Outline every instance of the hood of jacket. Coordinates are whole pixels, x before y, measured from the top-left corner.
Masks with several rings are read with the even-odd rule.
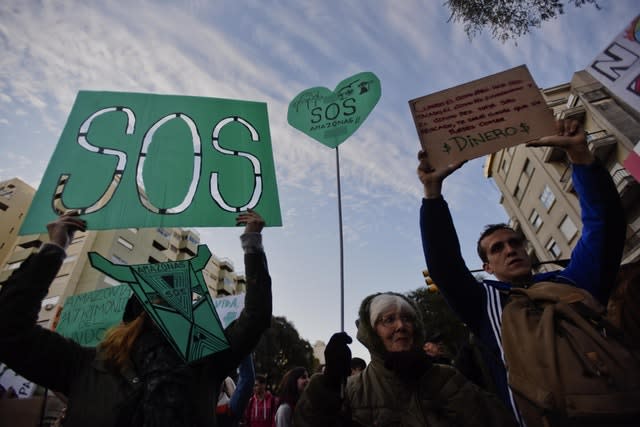
[[[400,297],[408,302],[413,307],[416,314],[416,320],[414,325],[413,344],[413,348],[421,349],[425,339],[425,332],[422,317],[415,303],[404,295],[393,292],[385,292],[370,295],[363,300],[360,307],[358,320],[356,320],[357,332],[357,339],[369,350],[372,360],[377,359],[384,360],[387,353],[388,353],[382,341],[370,323],[370,305],[373,298],[379,295],[386,294],[395,295]]]

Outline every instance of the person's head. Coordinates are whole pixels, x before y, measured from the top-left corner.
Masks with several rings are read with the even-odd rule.
[[[426,354],[432,357],[439,357],[444,355],[444,337],[440,332],[436,332],[429,337],[423,346],[423,350],[424,350]]]
[[[499,280],[506,282],[517,283],[526,281],[531,277],[532,271],[532,266],[530,258],[526,250],[526,241],[523,235],[518,233],[506,224],[492,224],[485,227],[478,240],[477,245],[477,252],[483,263],[483,269],[488,273],[493,275]]]
[[[107,330],[103,339],[100,344],[100,347],[106,360],[119,368],[126,366],[129,360],[131,352],[135,342],[142,332],[147,322],[147,315],[143,312],[130,321],[124,321],[117,325]]]
[[[282,402],[287,403],[292,406],[295,406],[299,398],[309,381],[308,373],[304,367],[295,367],[286,372],[281,381],[278,388],[278,396]]]
[[[424,328],[418,312],[413,303],[406,296],[393,292],[373,294],[365,298],[361,304],[359,311],[359,317],[356,323],[358,329],[357,338],[370,352],[372,359],[384,358],[388,352],[394,352],[417,348],[424,340]]]
[[[116,367],[121,368],[127,365],[133,346],[137,339],[146,327],[153,325],[153,322],[147,314],[135,294],[132,294],[126,304],[121,323],[112,327],[106,331],[105,335],[99,345],[106,361],[113,364]]]
[[[266,387],[266,378],[264,375],[258,374],[256,376],[255,374],[254,391],[255,395],[261,398],[265,395]]]
[[[353,357],[351,360],[351,375],[356,375],[361,372],[366,368],[366,362],[361,358],[357,357]]]

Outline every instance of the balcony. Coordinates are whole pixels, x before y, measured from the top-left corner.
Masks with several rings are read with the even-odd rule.
[[[584,105],[577,105],[577,106],[566,109],[560,112],[559,119],[573,119],[581,121],[584,121],[585,113],[586,115]]]
[[[605,163],[608,158],[615,149],[617,142],[615,136],[608,134],[605,130],[587,134],[588,146],[590,150],[601,162]]]
[[[630,208],[635,202],[636,204],[639,196],[640,198],[640,185],[633,176],[628,173],[626,169],[620,168],[612,172],[612,177],[618,191],[620,198],[625,209]]]

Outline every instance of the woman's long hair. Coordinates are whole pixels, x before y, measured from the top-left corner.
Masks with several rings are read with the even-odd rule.
[[[280,404],[285,403],[289,404],[293,410],[300,396],[300,392],[298,389],[297,382],[299,378],[308,373],[304,367],[295,367],[286,372],[281,381],[278,387],[278,396]]]
[[[127,364],[130,359],[131,350],[136,340],[142,332],[145,322],[146,314],[143,313],[128,323],[122,322],[106,331],[104,338],[100,344],[100,348],[104,355],[107,362],[113,364],[116,368],[121,369]]]

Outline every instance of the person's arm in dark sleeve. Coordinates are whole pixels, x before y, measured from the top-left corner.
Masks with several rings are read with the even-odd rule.
[[[579,198],[583,225],[582,235],[572,253],[569,265],[560,275],[578,286],[591,292],[601,303],[606,304],[620,264],[625,238],[626,222],[618,193],[608,171],[600,165],[588,146],[583,125],[575,120],[558,120],[556,134],[527,144],[529,146],[553,146],[564,150],[573,168],[573,184]]]
[[[420,227],[423,250],[428,270],[436,285],[454,312],[476,333],[482,320],[484,301],[486,297],[484,290],[469,271],[462,257],[458,238],[448,206],[442,195],[442,185],[445,178],[462,166],[463,162],[457,163],[437,170],[430,166],[425,151],[420,151],[418,157],[420,162],[417,171],[420,180],[425,188],[420,213]]]
[[[232,322],[225,331],[234,355],[234,366],[238,366],[241,360],[251,352],[257,344],[264,331],[270,327],[272,311],[271,279],[268,270],[267,262],[262,243],[261,231],[265,221],[256,213],[252,211],[242,213],[238,217],[238,222],[246,224],[245,233],[240,237],[244,253],[245,273],[247,286],[244,307],[236,321]]]
[[[606,305],[612,287],[621,261],[626,229],[626,221],[619,196],[609,172],[596,161],[588,165],[573,164],[573,184],[579,197],[583,227],[581,236],[572,253],[570,263],[561,275],[570,279],[574,284],[591,292],[602,304]]]
[[[49,287],[59,270],[65,257],[64,249],[71,239],[74,230],[84,229],[84,222],[74,217],[62,215],[59,219],[48,225],[51,244],[45,244],[38,253],[31,255],[5,283],[0,291],[0,359],[20,375],[38,384],[65,393],[70,379],[80,360],[89,350],[83,349],[76,343],[36,324],[42,301],[47,294]]]

